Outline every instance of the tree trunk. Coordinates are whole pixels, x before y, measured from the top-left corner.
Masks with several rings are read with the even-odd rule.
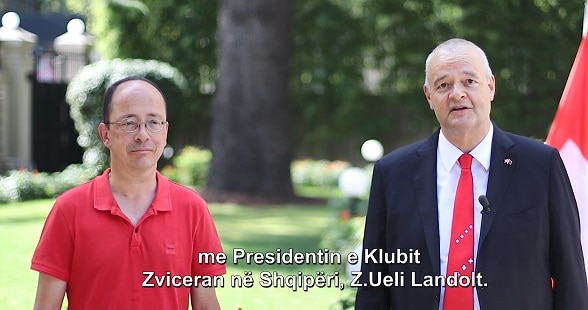
[[[244,194],[250,196],[275,200],[293,198],[290,168],[291,160],[288,91],[292,9],[290,0],[220,0],[219,5],[219,27],[218,31],[219,51],[219,76],[213,104],[212,149],[213,154],[208,181],[208,190]]]

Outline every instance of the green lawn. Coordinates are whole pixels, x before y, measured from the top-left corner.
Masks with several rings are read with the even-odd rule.
[[[338,301],[353,294],[347,287],[342,291],[338,288],[311,288],[305,292],[300,289],[294,292],[291,288],[266,288],[259,286],[260,274],[265,271],[277,272],[281,275],[313,275],[324,271],[325,275],[332,275],[343,268],[336,265],[288,265],[284,264],[260,265],[233,264],[232,257],[233,249],[239,248],[249,252],[275,252],[278,247],[284,252],[291,248],[296,252],[316,252],[319,248],[320,236],[326,227],[328,212],[325,206],[318,205],[310,206],[289,205],[281,206],[249,207],[231,204],[211,204],[210,209],[214,216],[225,251],[229,257],[228,274],[225,278],[224,287],[216,289],[222,309],[339,309]],[[0,279],[0,309],[32,309],[36,287],[37,273],[29,269],[31,256],[39,237],[44,220],[52,205],[53,200],[41,200],[10,205],[0,205]],[[255,284],[251,287],[232,287],[231,282],[232,275],[242,279],[246,272],[251,272]],[[340,283],[345,283],[346,277],[340,273]]]

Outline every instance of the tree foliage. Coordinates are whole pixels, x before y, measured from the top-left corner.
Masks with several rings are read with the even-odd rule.
[[[375,17],[373,47],[384,77],[382,87],[385,93],[396,102],[408,102],[423,114],[431,114],[422,96],[422,87],[424,76],[424,59],[436,44],[451,37],[463,37],[476,43],[485,50],[497,81],[497,94],[493,106],[493,119],[504,128],[525,135],[544,138],[555,111],[580,40],[583,10],[582,3],[570,0],[550,1],[546,0],[528,1],[495,0],[470,3],[457,0],[448,1],[436,0],[428,2],[368,0],[367,14]],[[412,94],[420,94],[416,99]]]
[[[180,70],[187,80],[191,92],[189,96],[183,99],[183,116],[172,125],[179,129],[170,140],[176,144],[195,143],[188,136],[200,136],[195,131],[208,132],[206,128],[210,122],[210,96],[215,90],[216,68],[216,43],[215,39],[217,6],[216,1],[202,0],[105,0],[92,2],[92,16],[90,24],[98,40],[97,47],[104,58],[154,59],[167,63]]]
[[[342,150],[336,146],[342,141],[336,137],[350,139],[356,137],[358,132],[369,132],[369,125],[363,121],[369,118],[369,110],[375,108],[367,96],[364,84],[365,50],[369,43],[362,18],[354,15],[346,3],[340,4],[330,1],[295,1],[292,67],[291,80],[295,123],[299,125],[294,128],[297,146],[320,157],[337,157],[336,153]]]
[[[359,143],[368,138],[381,139],[388,150],[428,134],[437,124],[425,100],[422,90],[425,57],[438,43],[452,37],[463,37],[476,43],[486,51],[497,80],[497,93],[491,117],[503,128],[520,134],[544,138],[553,117],[581,37],[583,2],[574,0],[491,0],[475,2],[460,0],[397,0],[294,0],[294,11],[290,78],[294,143],[298,157],[348,158],[358,153]],[[92,30],[96,35],[103,54],[110,57],[151,58],[167,62],[180,69],[187,78],[193,91],[184,114],[191,122],[207,124],[211,117],[211,96],[215,91],[217,74],[216,61],[217,0],[106,0],[93,2]]]

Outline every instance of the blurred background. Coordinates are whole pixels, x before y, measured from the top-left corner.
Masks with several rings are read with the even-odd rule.
[[[486,51],[498,85],[491,116],[500,128],[544,141],[551,124],[582,36],[583,2],[576,0],[497,0],[475,1],[449,0],[81,0],[0,0],[2,23],[0,30],[0,204],[8,206],[31,200],[18,212],[0,207],[0,223],[18,225],[0,235],[0,240],[13,240],[12,234],[33,235],[14,259],[26,267],[46,215],[56,195],[99,174],[108,164],[108,156],[95,131],[101,119],[101,97],[108,84],[127,75],[140,75],[154,80],[165,92],[170,126],[168,145],[158,167],[168,177],[199,190],[211,204],[225,247],[251,245],[253,250],[269,250],[299,242],[300,249],[312,251],[324,246],[344,253],[360,243],[371,165],[381,154],[430,135],[438,124],[423,95],[424,59],[438,43],[454,36],[473,41]],[[367,140],[379,142],[375,158],[359,151]],[[266,234],[259,235],[260,213],[270,216]],[[348,174],[350,181],[342,180],[345,171],[356,167],[365,173]],[[353,300],[334,292],[343,308]],[[267,206],[263,211],[246,207],[260,204]],[[250,228],[243,218],[258,220]],[[296,241],[282,239],[298,234]],[[244,293],[233,290],[225,296]],[[34,282],[21,285],[30,289]]]

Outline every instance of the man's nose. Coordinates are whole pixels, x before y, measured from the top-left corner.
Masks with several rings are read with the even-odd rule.
[[[450,98],[455,100],[464,98],[466,95],[465,89],[461,84],[457,83],[455,83],[452,88],[450,94],[449,93]]]
[[[141,141],[145,141],[149,139],[149,133],[147,127],[147,122],[141,122],[137,125],[139,126],[135,134],[135,140]]]

